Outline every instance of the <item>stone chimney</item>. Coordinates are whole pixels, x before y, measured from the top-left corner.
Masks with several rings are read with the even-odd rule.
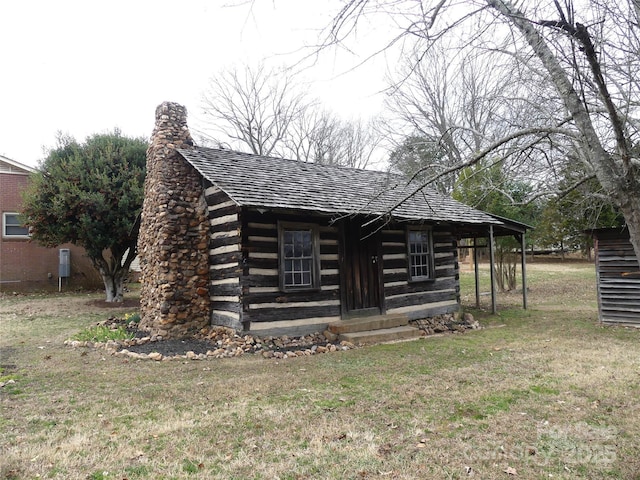
[[[186,108],[176,103],[164,102],[156,110],[156,122],[147,153],[147,168],[144,189],[144,199],[138,243],[138,251],[141,269],[141,317],[140,328],[165,338],[178,338],[190,335],[209,324],[210,319],[207,208],[199,175],[175,149],[193,149],[193,142],[186,123]]]

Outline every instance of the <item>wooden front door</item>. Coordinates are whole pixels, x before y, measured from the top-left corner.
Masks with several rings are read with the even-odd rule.
[[[343,313],[347,316],[352,316],[381,313],[383,308],[381,287],[382,283],[381,246],[379,232],[369,232],[361,226],[361,222],[356,219],[346,219],[343,225],[342,274],[342,283],[343,291],[342,298],[344,306]]]

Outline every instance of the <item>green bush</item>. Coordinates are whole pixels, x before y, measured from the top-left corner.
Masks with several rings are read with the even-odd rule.
[[[89,327],[75,334],[71,339],[74,340],[82,341],[105,342],[109,340],[124,340],[133,338],[133,334],[127,331],[124,327],[120,326],[116,328],[112,328],[105,326],[92,326],[94,327]]]
[[[128,324],[132,323],[137,324],[140,322],[141,318],[140,314],[137,312],[133,312],[135,313],[129,313],[125,314],[124,319]]]

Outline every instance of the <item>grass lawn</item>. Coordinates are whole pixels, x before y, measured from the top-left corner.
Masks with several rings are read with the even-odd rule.
[[[0,301],[0,382],[15,381],[0,388],[0,479],[56,478],[61,479],[447,479],[475,478],[568,479],[640,478],[637,439],[640,435],[640,330],[604,327],[597,324],[594,266],[585,263],[529,265],[529,311],[520,309],[521,293],[499,295],[500,313],[492,317],[486,311],[490,298],[483,296],[482,309],[469,309],[487,328],[483,330],[280,361],[250,355],[225,360],[156,362],[127,360],[106,355],[103,351],[67,348],[61,342],[82,328],[113,314],[122,315],[132,309],[106,311],[90,303],[97,295],[3,296]],[[475,305],[472,273],[462,268],[463,302]]]

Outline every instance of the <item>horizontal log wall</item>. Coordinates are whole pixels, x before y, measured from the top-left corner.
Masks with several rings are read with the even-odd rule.
[[[205,193],[209,210],[209,219],[211,228],[210,261],[212,323],[247,329],[252,323],[308,320],[312,322],[337,320],[341,316],[339,257],[339,229],[320,217],[314,218],[305,215],[264,213],[249,209],[242,210],[223,192],[216,187],[208,187]],[[406,232],[404,228],[383,230],[382,235],[383,265],[385,304],[387,313],[404,313],[412,320],[459,310],[459,277],[457,259],[457,242],[449,230],[433,229],[435,280],[423,282],[409,282],[407,259]],[[321,280],[319,290],[296,292],[281,292],[279,286],[278,241],[277,220],[292,222],[319,224],[320,246]]]
[[[209,257],[211,316],[211,324],[216,325],[223,325],[242,330],[241,292],[240,279],[242,272],[241,259],[241,210],[219,187],[211,186],[205,190],[210,228]]]
[[[390,314],[397,313],[404,313],[411,319],[425,318],[445,313],[451,313],[459,310],[460,298],[458,261],[457,254],[457,241],[450,231],[442,229],[434,228],[433,235],[435,279],[430,281],[410,282],[409,277],[408,260],[405,229],[382,230],[382,241],[384,285],[386,312]]]
[[[640,326],[640,268],[633,248],[628,237],[628,232],[616,230],[610,232],[600,233],[596,243],[596,268],[598,283],[598,299],[600,314],[600,318],[603,323],[622,324]]]
[[[244,322],[253,322],[298,321],[304,319],[315,322],[322,317],[328,322],[339,319],[340,313],[338,250],[338,227],[330,226],[326,219],[314,218],[304,215],[263,213],[253,210],[245,210],[243,214],[242,234],[243,238],[243,275],[241,280],[242,292],[242,317]],[[319,225],[320,257],[320,289],[312,291],[290,292],[281,292],[279,286],[278,241],[277,220],[290,222],[315,223]]]

